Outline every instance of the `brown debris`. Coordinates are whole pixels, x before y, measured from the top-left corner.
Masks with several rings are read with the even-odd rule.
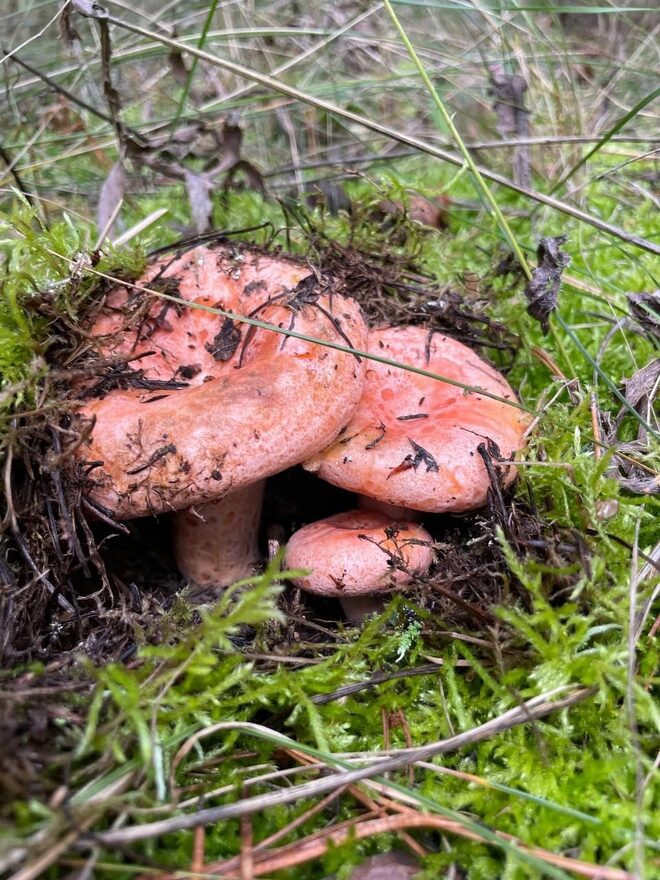
[[[627,408],[622,407],[613,419],[608,413],[601,416],[606,425],[605,440],[614,452],[608,473],[616,479],[625,489],[638,494],[655,494],[660,492],[660,475],[655,468],[645,463],[644,458],[652,449],[653,442],[642,422],[637,422],[636,438],[626,440],[622,439],[626,432],[626,427],[632,419]],[[660,358],[656,358],[624,382],[623,395],[628,402],[652,428],[660,431],[660,423],[654,408],[660,389]]]
[[[637,294],[630,293],[627,297],[632,315],[643,329],[652,337],[657,341],[660,341],[660,289],[654,292]]]
[[[568,238],[563,235],[555,237],[541,238],[537,250],[538,266],[532,271],[532,277],[525,289],[525,295],[529,302],[528,313],[540,322],[544,335],[549,331],[549,316],[556,308],[563,269],[570,264],[570,257],[559,248]]]

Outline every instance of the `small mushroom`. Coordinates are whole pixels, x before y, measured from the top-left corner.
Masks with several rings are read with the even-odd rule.
[[[378,205],[378,210],[382,216],[393,218],[407,217],[411,220],[435,229],[445,229],[448,225],[448,210],[452,202],[445,194],[431,199],[414,193],[409,196],[407,208],[403,201],[385,199],[380,201]]]
[[[328,482],[383,503],[427,512],[464,511],[484,505],[490,485],[488,469],[478,448],[482,443],[506,485],[514,479],[515,467],[498,465],[498,457],[510,461],[521,446],[528,418],[518,407],[516,396],[504,378],[468,347],[452,339],[418,326],[378,328],[368,332],[368,352],[423,369],[504,398],[499,400],[393,366],[371,361],[367,365],[364,392],[357,410],[342,436],[327,448],[308,459],[303,466]]]
[[[395,521],[385,514],[372,510],[353,510],[334,515],[303,527],[293,534],[288,543],[284,562],[289,569],[308,569],[310,574],[292,580],[301,589],[314,594],[338,598],[349,619],[358,620],[368,613],[379,608],[379,602],[373,598],[406,588],[417,577],[428,573],[432,562],[432,538],[422,526],[409,521]]]
[[[264,478],[292,466],[332,442],[357,407],[363,384],[364,364],[351,354],[262,328],[252,329],[215,314],[147,298],[124,287],[112,291],[91,331],[103,355],[139,355],[139,371],[121,375],[122,386],[82,403],[80,417],[93,427],[76,454],[85,474],[85,491],[91,501],[120,520],[172,511],[186,511],[175,516],[175,548],[182,573],[204,586],[221,586],[247,574],[256,554],[256,533]],[[367,331],[357,303],[333,292],[332,279],[317,279],[303,263],[245,247],[202,247],[153,263],[140,284],[164,288],[182,298],[203,305],[215,306],[241,315],[255,312],[260,320],[320,340],[363,348]]]

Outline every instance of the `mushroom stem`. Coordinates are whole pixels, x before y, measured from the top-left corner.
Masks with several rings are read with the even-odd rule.
[[[378,511],[397,521],[421,522],[423,515],[421,511],[413,510],[404,506],[391,504],[365,495],[358,495],[358,507],[361,509]]]
[[[218,501],[192,507],[174,514],[174,546],[177,565],[184,577],[199,586],[220,589],[252,574],[253,567],[259,560],[258,534],[265,481],[261,480],[230,494]]]
[[[346,618],[352,623],[361,623],[369,615],[382,613],[387,599],[391,597],[392,593],[386,594],[346,597],[340,597],[339,601]]]

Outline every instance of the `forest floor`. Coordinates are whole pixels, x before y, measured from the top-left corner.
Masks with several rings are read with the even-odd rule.
[[[660,877],[660,713],[658,700],[660,423],[658,416],[660,312],[657,140],[657,14],[640,7],[485,7],[447,2],[351,3],[306,12],[294,4],[146,3],[137,11],[117,1],[102,7],[80,1],[12,4],[4,16],[0,154],[0,454],[4,491],[0,513],[0,870],[12,877],[202,877],[345,878],[367,857],[390,852],[389,875],[477,879],[580,876],[610,880]],[[493,486],[486,507],[468,513],[425,516],[436,554],[431,574],[358,625],[346,620],[337,601],[307,597],[288,583],[277,552],[263,572],[203,606],[194,603],[174,564],[167,516],[132,520],[123,527],[90,517],[65,462],[76,375],[86,364],[88,315],[115,280],[136,280],[156,250],[200,235],[300,255],[317,267],[340,272],[371,322],[418,323],[464,341],[507,375],[532,425],[513,487]],[[349,495],[297,467],[267,482],[261,544],[353,504]]]

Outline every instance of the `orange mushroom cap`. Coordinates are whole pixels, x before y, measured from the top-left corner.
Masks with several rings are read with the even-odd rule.
[[[334,515],[303,527],[290,537],[285,556],[285,565],[290,569],[309,569],[310,574],[292,580],[298,587],[309,592],[325,596],[346,598],[402,589],[409,585],[415,576],[428,573],[432,562],[431,536],[420,524],[404,521],[394,521],[381,512],[368,510],[354,510]]]
[[[221,375],[233,373],[236,365],[235,352],[248,329],[204,308],[186,308],[177,303],[141,292],[141,287],[175,296],[197,306],[215,308],[241,315],[250,315],[269,301],[281,301],[311,274],[309,268],[301,260],[265,253],[238,243],[233,245],[203,245],[159,257],[150,263],[142,277],[132,286],[117,286],[108,293],[90,329],[92,340],[103,357],[115,355],[142,356],[132,361],[132,366],[150,380],[183,382],[189,387],[202,384]]]
[[[137,314],[141,321],[121,337],[108,336],[120,328],[133,298],[139,308],[144,296],[120,288],[108,297],[105,315],[98,319],[92,332],[106,337],[100,345],[106,353],[156,353],[137,362],[147,379],[185,378],[188,387],[156,390],[113,390],[100,399],[84,401],[79,415],[95,421],[90,435],[77,452],[79,462],[87,468],[87,495],[121,519],[181,509],[215,500],[302,461],[332,441],[354,412],[362,392],[364,365],[354,355],[261,328],[253,332],[238,324],[227,325],[225,317],[173,306],[165,311],[161,300]],[[173,291],[189,300],[219,306],[244,314],[263,304],[258,317],[265,322],[319,339],[363,349],[367,331],[357,302],[321,289],[317,303],[305,287],[305,296],[296,296],[296,284],[316,277],[298,261],[269,257],[247,247],[197,248],[175,259],[159,260],[140,282],[149,286],[173,273]],[[182,373],[181,366],[201,368]],[[263,303],[273,295],[278,302]]]
[[[386,503],[429,512],[464,511],[484,505],[490,483],[485,464],[478,450],[479,444],[495,444],[503,458],[510,459],[521,446],[528,419],[525,413],[504,401],[518,402],[507,381],[471,349],[452,339],[418,326],[371,329],[368,338],[368,352],[405,364],[409,364],[502,397],[501,401],[399,368],[372,361],[367,363],[364,391],[359,406],[346,429],[334,443],[305,462],[305,468],[336,485]],[[504,482],[511,482],[516,472],[510,465],[503,473]]]

